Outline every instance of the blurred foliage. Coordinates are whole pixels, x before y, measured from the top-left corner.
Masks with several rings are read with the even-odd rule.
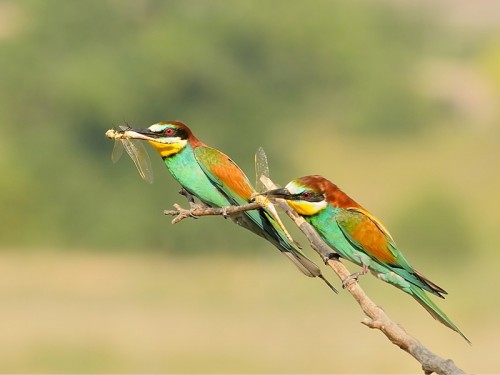
[[[432,259],[436,263],[452,266],[471,259],[474,252],[480,250],[473,245],[474,228],[467,215],[460,207],[460,200],[448,191],[442,191],[438,185],[430,187],[423,188],[418,197],[411,197],[410,203],[403,206],[392,232],[405,239],[407,251],[414,254],[419,253],[421,259]]]
[[[112,165],[108,159],[113,145],[103,135],[107,129],[125,122],[140,128],[161,120],[178,119],[189,124],[197,135],[207,143],[225,151],[253,176],[252,153],[261,144],[270,154],[271,172],[286,180],[297,174],[287,154],[286,142],[308,142],[292,151],[305,153],[318,134],[334,139],[339,134],[351,134],[354,153],[359,139],[369,139],[383,147],[385,139],[395,137],[403,142],[431,134],[437,127],[452,123],[454,118],[415,84],[422,64],[433,57],[460,55],[464,50],[472,51],[463,58],[474,60],[475,56],[498,56],[497,47],[478,45],[472,33],[462,44],[461,34],[443,23],[430,6],[400,6],[384,1],[266,1],[221,1],[91,0],[83,2],[48,0],[1,1],[0,14],[9,21],[0,26],[0,122],[4,124],[0,146],[0,164],[4,175],[0,182],[1,236],[3,246],[111,247],[124,249],[169,247],[181,252],[193,251],[208,243],[215,249],[246,235],[218,219],[185,222],[173,228],[160,212],[182,198],[176,195],[178,187],[157,158],[153,158],[156,182],[152,187],[141,182],[130,161]],[[263,242],[246,233],[249,248]],[[491,67],[484,57],[479,65]],[[190,237],[195,224],[198,236]],[[320,157],[324,159],[330,150],[323,150]],[[349,157],[334,164],[348,163]],[[439,100],[455,100],[445,95]]]

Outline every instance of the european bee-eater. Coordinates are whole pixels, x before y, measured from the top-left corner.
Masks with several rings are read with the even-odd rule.
[[[209,147],[195,137],[189,128],[184,124],[178,121],[169,121],[155,124],[145,129],[129,129],[121,131],[127,138],[145,140],[158,152],[172,175],[186,191],[210,207],[223,207],[233,205],[240,205],[249,203],[256,192],[243,172],[228,156],[216,149]],[[310,277],[319,277],[335,292],[335,288],[325,279],[317,265],[310,260],[295,246],[288,240],[284,232],[266,209],[262,208],[258,210],[246,211],[229,216],[234,222],[268,240],[274,245],[294,263],[303,274]]]
[[[470,342],[452,321],[438,307],[425,292],[426,291],[442,298],[446,291],[426,278],[412,267],[398,248],[389,232],[378,219],[346,194],[330,181],[318,175],[300,177],[288,183],[285,188],[275,189],[262,194],[266,196],[285,199],[290,206],[314,227],[324,241],[342,257],[362,266],[363,270],[360,274],[366,273],[368,269],[378,278],[403,290],[414,298],[436,319],[448,327],[457,332],[466,340]]]

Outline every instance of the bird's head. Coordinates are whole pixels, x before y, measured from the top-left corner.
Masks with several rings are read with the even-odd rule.
[[[301,215],[306,216],[311,216],[316,214],[326,208],[328,204],[327,195],[328,183],[332,185],[329,181],[320,176],[306,176],[291,181],[283,188],[268,191],[263,194],[271,198],[280,198],[285,199],[290,206]]]
[[[282,188],[268,191],[262,194],[272,198],[272,197],[285,199],[289,205],[301,215],[306,216],[311,216],[316,214],[323,210],[329,205],[336,207],[347,208],[364,208],[343,192],[333,183],[327,179],[319,175],[309,175],[293,180],[287,184],[285,188]]]
[[[166,158],[180,152],[189,143],[193,145],[202,143],[192,134],[190,129],[184,124],[178,121],[170,121],[166,122],[160,122],[152,125],[144,129],[128,129],[123,132],[128,138],[146,140],[159,153],[162,158]]]

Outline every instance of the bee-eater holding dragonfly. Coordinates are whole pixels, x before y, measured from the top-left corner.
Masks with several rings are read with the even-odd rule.
[[[220,151],[206,145],[194,136],[190,129],[184,124],[178,121],[170,121],[156,123],[145,129],[130,129],[106,132],[108,137],[118,139],[122,138],[147,141],[158,153],[161,157],[172,175],[188,193],[196,197],[205,204],[211,207],[224,207],[232,205],[241,205],[249,203],[257,192],[250,183],[247,177],[237,165],[226,155]],[[274,208],[266,198],[267,206],[257,210],[246,211],[229,215],[234,222],[264,238],[274,245],[295,264],[300,271],[307,276],[321,278],[332,290],[336,292],[335,288],[325,279],[317,265],[308,259],[288,238],[271,212]]]
[[[368,269],[378,278],[403,290],[414,298],[436,319],[459,334],[470,343],[463,333],[429,297],[425,291],[442,298],[446,291],[426,278],[412,267],[397,247],[393,239],[387,230],[378,219],[343,192],[333,183],[319,175],[312,175],[299,178],[291,181],[283,188],[271,190],[262,194],[268,197],[285,199],[290,206],[315,228],[323,240],[341,256],[361,266],[363,270],[355,276],[366,273]]]

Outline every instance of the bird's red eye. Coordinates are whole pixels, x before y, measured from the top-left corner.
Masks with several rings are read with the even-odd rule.
[[[169,136],[174,134],[174,129],[172,128],[167,128],[164,130],[164,134],[166,135],[170,135]]]
[[[303,192],[302,194],[302,198],[307,199],[311,197],[311,193],[306,191],[307,192]]]

